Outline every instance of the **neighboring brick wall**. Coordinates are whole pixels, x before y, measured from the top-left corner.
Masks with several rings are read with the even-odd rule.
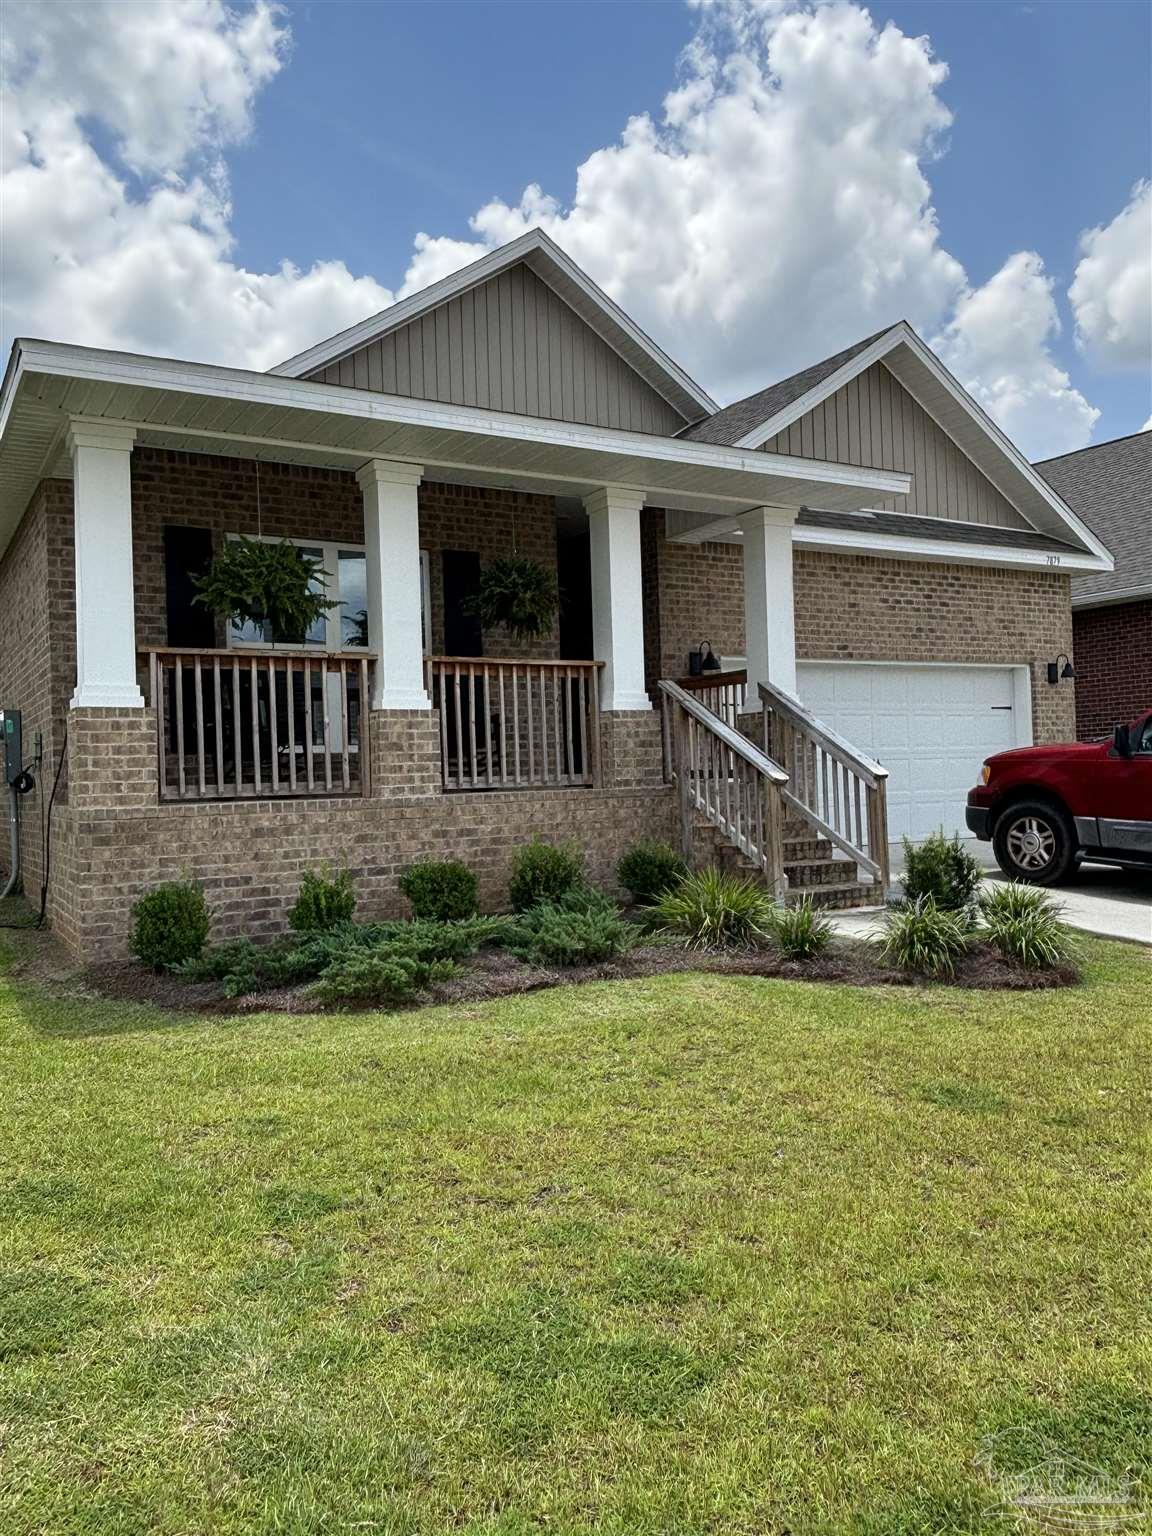
[[[1152,707],[1152,598],[1140,602],[1073,611],[1073,655],[1075,669],[1076,725],[1078,739],[1086,740],[1110,734],[1116,722],[1129,722],[1139,711]]]
[[[1037,742],[1070,740],[1074,730],[1074,695],[1071,685],[1051,686],[1046,681],[1046,662],[1073,648],[1069,578],[1056,572],[940,564],[796,551],[794,558],[797,657],[801,659],[838,659],[954,663],[1028,664],[1031,669],[1034,737]]]
[[[229,532],[363,544],[362,492],[351,472],[261,462],[258,514],[256,461],[139,447],[132,454],[132,478],[137,642],[142,647],[167,644],[163,528],[167,522],[212,529],[221,543]],[[420,547],[429,551],[433,650],[440,654],[444,647],[442,550],[476,551],[484,562],[515,551],[557,570],[554,499],[546,496],[427,482],[419,487]],[[511,642],[499,627],[485,636],[486,654],[549,658],[558,656],[558,625],[551,633],[531,642]]]

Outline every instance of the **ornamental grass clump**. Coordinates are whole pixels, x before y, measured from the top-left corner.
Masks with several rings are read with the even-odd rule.
[[[979,909],[986,938],[1004,957],[1028,969],[1053,969],[1075,960],[1075,948],[1071,933],[1060,918],[1061,909],[1043,889],[1013,882],[995,887],[980,899]]]
[[[771,901],[762,887],[752,880],[709,868],[689,875],[673,889],[664,893],[652,907],[652,924],[661,935],[679,940],[692,948],[715,949],[730,947],[750,947],[764,942],[771,932],[773,911]]]
[[[131,952],[145,965],[156,971],[172,970],[200,956],[207,941],[211,926],[211,917],[203,890],[199,884],[189,880],[162,883],[139,898],[132,908],[133,926],[130,942]]]
[[[688,874],[688,867],[684,859],[668,843],[657,840],[645,839],[633,845],[619,860],[616,872],[619,883],[631,896],[636,905],[651,905],[662,895],[676,886]]]
[[[954,976],[958,959],[966,953],[971,931],[970,921],[965,913],[940,908],[930,896],[921,896],[888,913],[884,932],[879,941],[879,950],[884,961],[903,970],[929,976]]]
[[[809,961],[817,958],[826,950],[834,935],[832,923],[814,908],[810,897],[806,896],[793,906],[776,908],[771,915],[770,924],[772,937],[783,958],[795,961]]]

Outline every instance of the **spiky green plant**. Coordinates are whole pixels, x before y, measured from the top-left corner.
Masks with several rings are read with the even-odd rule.
[[[878,942],[881,955],[886,962],[905,970],[927,975],[954,975],[957,961],[966,951],[970,934],[970,924],[964,913],[940,909],[930,896],[923,896],[887,913],[884,932]]]
[[[772,918],[772,902],[762,887],[752,880],[725,873],[713,867],[687,876],[676,886],[659,897],[652,909],[653,926],[663,935],[680,939],[690,947],[708,949],[736,946],[746,947],[763,942],[770,934]]]
[[[815,909],[809,896],[805,896],[794,906],[776,908],[771,915],[771,928],[772,936],[783,957],[790,960],[804,961],[816,958],[824,952],[834,935],[832,923]]]
[[[979,909],[987,938],[1003,956],[1029,969],[1048,969],[1075,959],[1075,948],[1070,931],[1061,920],[1061,909],[1046,890],[1016,882],[998,885],[981,898]]]

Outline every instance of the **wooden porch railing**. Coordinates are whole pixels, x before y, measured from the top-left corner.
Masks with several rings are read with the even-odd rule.
[[[682,845],[685,858],[692,861],[695,818],[699,813],[758,868],[778,901],[783,899],[785,887],[782,840],[786,775],[768,756],[681,685],[662,679],[658,685],[666,705],[665,715],[670,777],[678,789]]]
[[[601,661],[535,661],[435,656],[427,662],[433,705],[439,712],[443,783],[447,791],[555,787],[590,787],[600,782],[600,725],[598,675]]]
[[[886,796],[887,770],[827,727],[791,695],[773,685],[761,683],[758,689],[763,711],[764,748],[785,770],[790,781],[782,796],[787,805],[872,876],[886,893],[890,884]]]
[[[741,670],[725,672],[717,671],[676,679],[678,686],[693,696],[729,725],[736,728],[738,715],[742,712],[744,695],[746,687],[746,671]]]
[[[303,651],[165,649],[146,650],[152,704],[156,708],[161,800],[191,800],[361,794],[367,791],[368,759],[364,729],[374,661],[372,655]]]

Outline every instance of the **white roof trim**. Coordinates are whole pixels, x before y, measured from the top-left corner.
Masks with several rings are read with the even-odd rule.
[[[1040,499],[1054,522],[1094,555],[1110,560],[1109,552],[1099,539],[1037,471],[905,321],[900,321],[832,374],[739,440],[735,447],[756,450],[856,376],[903,348],[915,363],[924,368],[1006,460],[1011,476],[1019,478],[1024,501]],[[973,457],[927,406],[907,378],[893,370],[898,380],[967,456]],[[1013,496],[997,485],[1026,520],[1040,532],[1052,532],[1052,528],[1040,528],[1018,496]]]
[[[404,325],[521,262],[527,262],[535,274],[565,298],[559,279],[578,288],[602,318],[599,334],[618,352],[621,333],[649,359],[657,377],[647,379],[686,419],[686,424],[719,410],[717,403],[674,361],[540,229],[534,229],[433,284],[269,369],[270,373],[297,378],[337,360]],[[625,361],[635,369],[635,363],[622,352]]]
[[[793,544],[833,552],[866,554],[882,558],[907,559],[940,563],[1028,567],[1064,572],[1099,572],[1110,568],[1110,560],[1077,551],[1046,551],[930,538],[899,537],[871,532],[837,530],[798,524],[793,531]]]

